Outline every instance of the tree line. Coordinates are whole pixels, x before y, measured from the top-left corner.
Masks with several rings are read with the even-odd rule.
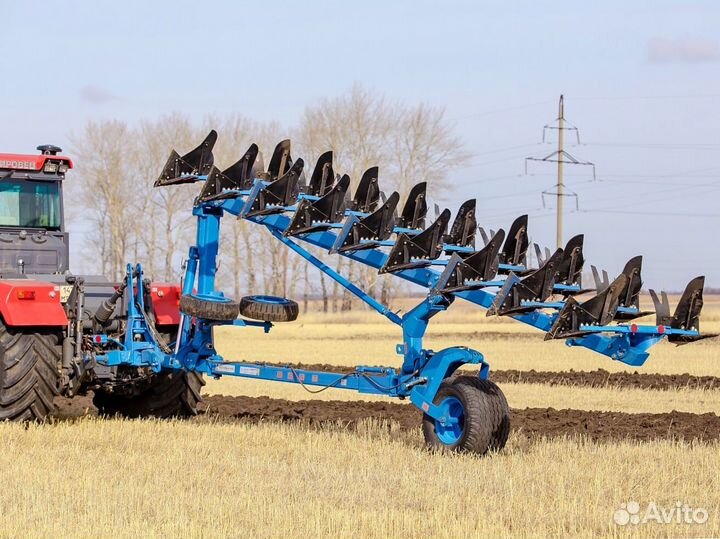
[[[77,167],[69,186],[73,196],[67,198],[70,217],[79,208],[90,230],[84,241],[83,268],[119,280],[128,261],[141,261],[147,274],[157,281],[178,282],[187,248],[194,240],[194,219],[189,211],[200,186],[193,184],[153,189],[153,183],[173,147],[181,154],[196,146],[212,128],[220,133],[214,150],[215,162],[221,169],[237,161],[252,142],[257,144],[268,160],[278,141],[291,138],[293,158],[303,157],[308,178],[317,158],[328,149],[334,152],[334,171],[350,175],[352,192],[366,168],[380,166],[380,186],[385,192],[399,191],[402,203],[413,184],[428,181],[429,195],[440,201],[452,186],[448,179],[453,169],[464,164],[469,157],[459,138],[455,135],[443,109],[423,104],[411,105],[390,101],[357,85],[345,93],[307,106],[297,126],[283,126],[275,122],[263,122],[238,114],[210,115],[198,122],[179,112],[131,124],[118,120],[89,122],[70,138]],[[308,298],[322,298],[323,310],[349,310],[355,305],[351,296],[330,279],[308,265],[271,237],[265,229],[240,220],[223,218],[218,274],[219,286],[236,296],[264,293],[300,299],[307,309]],[[325,257],[325,261],[388,304],[393,296],[405,292],[396,281],[340,257]],[[323,259],[324,253],[316,250],[315,254]]]

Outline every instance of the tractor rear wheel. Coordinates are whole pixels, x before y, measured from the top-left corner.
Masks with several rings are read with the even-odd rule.
[[[130,397],[108,393],[101,390],[96,391],[93,399],[93,403],[101,415],[118,415],[130,418],[151,417],[164,418],[193,416],[198,414],[198,407],[201,401],[201,388],[206,384],[200,373],[179,371],[177,372],[162,372],[154,376],[149,389],[138,395]]]
[[[55,410],[54,397],[59,394],[59,381],[58,370],[61,360],[61,336],[57,330],[43,327],[8,327],[0,319],[0,420],[41,421]]]
[[[510,411],[506,400],[500,388],[489,380],[485,380],[472,376],[460,376],[443,381],[433,403],[444,408],[445,415],[453,419],[452,423],[442,424],[425,413],[423,421],[423,434],[429,447],[443,451],[468,452],[483,455],[487,453],[501,450],[507,442],[510,426]]]

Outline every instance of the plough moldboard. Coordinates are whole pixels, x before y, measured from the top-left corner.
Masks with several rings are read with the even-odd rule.
[[[651,313],[639,310],[642,257],[633,257],[611,282],[606,272],[592,268],[595,284],[591,290],[582,285],[584,236],[575,236],[554,253],[534,245],[538,268],[529,267],[528,216],[522,215],[507,230],[487,231],[477,224],[475,199],[463,203],[453,220],[449,210],[437,211],[429,218],[426,183],[414,185],[403,204],[397,191],[387,196],[380,189],[378,167],[370,168],[362,175],[353,194],[349,177],[335,172],[332,151],[321,154],[307,180],[304,161],[292,158],[290,141],[278,143],[266,169],[257,146],[253,144],[237,162],[222,171],[214,165],[212,149],[218,135],[213,130],[198,147],[183,155],[173,151],[155,185],[159,187],[198,182],[203,184],[192,211],[197,218],[197,242],[190,248],[182,289],[180,330],[173,346],[163,348],[141,313],[135,313],[136,332],[145,337],[124,343],[124,348],[109,349],[102,359],[107,365],[150,365],[155,371],[171,369],[193,371],[216,376],[229,375],[287,382],[322,388],[335,387],[408,399],[425,413],[423,428],[428,443],[433,447],[482,453],[503,447],[509,432],[509,410],[503,394],[488,378],[489,366],[482,354],[461,345],[436,352],[422,348],[422,339],[431,318],[460,298],[486,309],[488,315],[507,316],[545,332],[545,339],[566,339],[567,346],[582,346],[629,365],[640,366],[647,360],[650,347],[665,338],[678,344],[700,340],[699,324],[704,280],[701,276],[690,281],[672,315],[666,294],[650,291],[658,314],[655,325],[639,325],[631,321]],[[228,214],[265,227],[278,240],[401,328],[403,341],[396,350],[404,358],[400,368],[357,367],[352,373],[317,372],[255,362],[225,361],[214,349],[212,327],[217,325],[258,326],[269,331],[274,321],[291,321],[297,314],[297,306],[286,299],[254,296],[235,303],[214,287],[220,220]],[[429,289],[418,305],[400,317],[312,254],[306,244]],[[142,298],[142,268],[128,266],[127,287]],[[480,366],[479,376],[452,376],[465,363]]]

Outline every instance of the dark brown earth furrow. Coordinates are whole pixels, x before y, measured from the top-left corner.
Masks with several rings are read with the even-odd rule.
[[[669,440],[690,440],[711,441],[720,439],[720,417],[712,413],[696,414],[675,411],[667,413],[638,413],[608,412],[544,408],[512,409],[512,428],[515,433],[531,438],[560,438],[580,435],[597,442]],[[257,397],[210,395],[205,397],[201,407],[204,416],[252,423],[265,422],[296,422],[316,426],[339,424],[349,426],[357,425],[360,421],[370,419],[394,422],[403,430],[420,429],[421,412],[411,405],[390,402],[340,401],[323,401],[317,400],[295,401],[265,397]],[[59,410],[56,417],[67,418],[97,414],[88,397],[80,397],[72,400],[58,399]]]
[[[512,410],[512,429],[530,437],[546,437],[553,438],[578,435],[583,435],[594,441],[628,440],[641,441],[664,439],[700,440],[705,441],[720,439],[720,418],[713,413],[695,414],[675,411],[655,414],[645,413],[637,414],[564,409],[564,410],[529,408]],[[421,412],[412,406],[390,402],[340,401],[290,401],[265,397],[234,397],[213,395],[204,398],[205,413],[252,421],[295,421],[313,424],[334,423],[353,425],[364,419],[384,420],[397,422],[403,430],[420,428]]]
[[[687,374],[663,374],[632,372],[611,373],[603,369],[591,371],[547,371],[495,370],[491,369],[490,376],[493,381],[499,384],[508,383],[531,383],[553,385],[591,387],[633,388],[659,390],[695,389],[708,390],[720,390],[720,377],[710,376],[699,376]],[[301,369],[343,373],[353,372],[354,367],[343,367],[326,364],[291,364],[294,368]],[[477,371],[467,371],[471,373]]]

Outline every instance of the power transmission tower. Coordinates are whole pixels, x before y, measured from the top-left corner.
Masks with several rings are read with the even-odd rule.
[[[563,169],[565,164],[591,166],[593,170],[593,179],[595,179],[595,165],[587,161],[581,161],[572,156],[564,149],[565,137],[565,131],[574,131],[578,145],[580,141],[578,128],[568,122],[564,116],[564,95],[559,97],[558,116],[553,122],[544,126],[542,139],[545,143],[547,130],[558,130],[558,149],[545,157],[528,157],[525,161],[525,171],[527,175],[527,161],[557,162],[557,182],[553,188],[542,192],[543,206],[545,206],[545,195],[556,196],[556,240],[557,248],[564,248],[563,235],[563,202],[565,197],[574,197],[576,202],[576,210],[578,206],[578,195],[571,191],[566,193],[564,184]]]

